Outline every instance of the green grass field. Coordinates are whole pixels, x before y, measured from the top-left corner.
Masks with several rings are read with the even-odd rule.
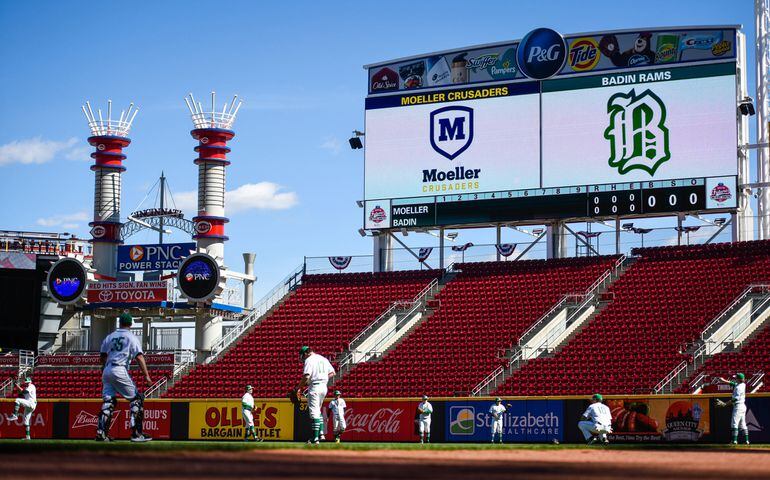
[[[0,439],[0,452],[39,451],[138,451],[143,450],[166,451],[233,451],[256,450],[293,449],[361,450],[517,450],[609,449],[620,450],[659,449],[664,450],[687,450],[764,449],[770,450],[770,445],[735,446],[720,444],[620,444],[588,447],[581,444],[511,444],[497,445],[474,443],[449,443],[422,445],[415,443],[345,443],[337,444],[329,442],[315,446],[311,446],[298,442],[279,442],[247,443],[239,441],[166,441],[158,440],[142,444],[132,443],[128,441],[118,441],[111,443],[101,443],[88,440],[35,440],[29,441],[5,439]]]

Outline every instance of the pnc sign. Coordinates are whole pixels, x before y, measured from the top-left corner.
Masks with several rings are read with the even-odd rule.
[[[175,244],[128,245],[118,247],[118,271],[176,270],[177,270],[183,259],[187,257],[191,251],[195,250],[195,243],[179,243]]]

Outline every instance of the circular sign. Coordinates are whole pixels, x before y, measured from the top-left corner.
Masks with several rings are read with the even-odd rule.
[[[207,221],[200,221],[195,224],[195,229],[198,234],[205,234],[211,231],[212,227],[211,223]]]
[[[560,71],[564,66],[567,55],[567,47],[564,38],[557,32],[548,28],[538,28],[528,33],[519,44],[516,57],[519,70],[528,77],[537,80],[547,79]]]
[[[143,259],[145,254],[144,248],[142,246],[137,245],[133,246],[129,249],[129,257],[130,257],[132,261],[137,262]]]
[[[215,295],[220,279],[220,272],[218,264],[211,256],[201,253],[197,253],[189,256],[181,264],[177,274],[177,279],[178,285],[182,293],[190,300],[201,301],[207,300]]]
[[[63,258],[53,264],[48,274],[47,283],[50,294],[59,304],[71,304],[79,300],[86,286],[86,271],[81,262],[72,258]]]
[[[100,225],[96,225],[91,229],[91,233],[94,238],[100,238],[104,237],[106,233],[106,229],[104,226]]]

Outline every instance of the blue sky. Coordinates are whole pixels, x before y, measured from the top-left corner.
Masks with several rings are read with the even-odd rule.
[[[222,99],[238,92],[246,101],[236,121],[227,189],[235,192],[228,207],[227,263],[240,270],[244,251],[257,252],[258,294],[267,290],[308,255],[371,254],[371,241],[358,236],[362,215],[354,200],[362,197],[363,153],[349,150],[347,139],[354,128],[362,129],[367,80],[362,64],[449,48],[516,39],[536,27],[547,26],[564,33],[626,28],[706,24],[743,24],[749,46],[749,86],[754,90],[753,1],[690,1],[402,2],[200,2],[196,1],[130,2],[13,2],[0,2],[0,50],[3,60],[0,79],[0,199],[5,207],[0,212],[0,228],[74,232],[86,238],[93,207],[93,176],[86,139],[89,133],[80,106],[86,99],[104,108],[109,97],[118,110],[133,100],[140,108],[131,136],[123,183],[123,215],[136,208],[163,169],[180,204],[193,205],[197,179],[190,118],[182,99],[189,91],[202,98],[214,89]],[[468,242],[494,243],[494,231],[461,233]],[[405,240],[413,246],[435,246],[436,238],[412,234]],[[158,235],[146,231],[132,238],[138,243],[152,243]],[[526,241],[526,236],[508,230],[505,241]]]

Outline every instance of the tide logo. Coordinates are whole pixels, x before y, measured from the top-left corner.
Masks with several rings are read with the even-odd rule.
[[[140,246],[132,246],[129,250],[129,256],[132,261],[136,262],[141,260],[144,258],[145,254],[144,248]]]
[[[585,71],[589,71],[595,68],[599,61],[601,56],[596,40],[589,37],[584,37],[573,40],[570,45],[569,52],[569,64],[572,70],[580,72]]]

